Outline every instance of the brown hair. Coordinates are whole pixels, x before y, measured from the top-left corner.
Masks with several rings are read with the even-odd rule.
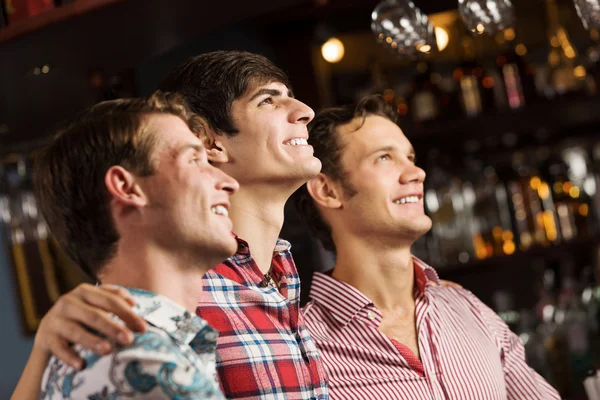
[[[340,160],[343,149],[337,130],[340,126],[345,125],[356,119],[361,119],[361,127],[367,116],[374,115],[385,117],[395,123],[397,119],[397,114],[381,96],[377,95],[363,97],[358,103],[340,107],[330,108],[320,111],[309,125],[309,143],[314,147],[314,154],[322,163],[321,172],[330,178],[341,183],[346,195],[350,197],[356,194],[355,190],[347,179],[347,172],[342,168]],[[335,246],[331,234],[331,228],[322,216],[304,184],[293,196],[298,212],[327,250],[335,251]]]
[[[59,129],[53,141],[39,152],[35,161],[34,182],[37,200],[43,216],[53,234],[72,259],[92,277],[96,277],[98,272],[114,255],[119,238],[109,207],[109,195],[104,182],[105,175],[110,167],[120,165],[138,176],[149,176],[155,172],[154,149],[158,133],[148,131],[146,119],[151,114],[167,114],[178,116],[188,124],[191,131],[199,135],[204,133],[204,122],[187,108],[181,96],[158,92],[147,98],[105,101],[88,109]]]
[[[216,51],[197,56],[175,68],[160,85],[159,89],[166,91],[181,93],[193,111],[205,118],[213,131],[226,134],[232,136],[240,132],[231,119],[231,106],[234,101],[244,95],[250,85],[261,85],[273,82],[281,82],[291,89],[287,75],[264,56],[252,53],[240,51]]]

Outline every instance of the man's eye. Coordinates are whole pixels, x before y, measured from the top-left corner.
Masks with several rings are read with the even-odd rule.
[[[273,104],[271,103],[273,103],[273,99],[270,97],[268,97],[266,98],[259,103],[259,105]]]
[[[377,161],[386,161],[391,159],[390,155],[388,154],[384,154],[386,155],[382,155],[377,158]]]

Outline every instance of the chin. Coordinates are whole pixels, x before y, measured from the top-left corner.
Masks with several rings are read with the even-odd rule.
[[[313,156],[312,159],[305,162],[302,166],[302,173],[303,177],[307,181],[315,177],[320,173],[322,166],[321,161]]]

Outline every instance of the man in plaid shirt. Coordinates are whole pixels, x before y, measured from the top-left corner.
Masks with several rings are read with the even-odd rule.
[[[212,131],[207,139],[208,159],[240,183],[240,190],[231,200],[230,214],[238,243],[238,252],[206,274],[197,314],[220,332],[217,347],[217,369],[222,389],[228,398],[245,399],[328,399],[325,377],[316,347],[306,328],[299,309],[299,277],[291,255],[289,243],[277,238],[283,224],[284,205],[293,192],[320,171],[321,165],[308,144],[307,124],[315,117],[312,109],[294,98],[286,75],[264,57],[246,52],[220,51],[201,55],[176,68],[160,86],[161,90],[182,93],[187,100],[192,110],[206,119]],[[115,308],[106,299],[95,301],[93,296],[86,296],[79,290],[70,294],[69,306],[50,310],[36,338],[47,343],[46,347],[64,361],[75,366],[79,359],[66,344],[66,339],[88,348],[109,344],[91,335],[84,327],[89,326],[111,337],[127,332],[126,328],[114,325],[104,310],[111,310],[124,321],[128,321],[128,310]],[[81,331],[64,332],[65,321],[76,322]],[[217,162],[227,158],[226,164]]]

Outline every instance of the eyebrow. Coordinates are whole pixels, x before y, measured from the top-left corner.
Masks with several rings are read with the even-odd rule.
[[[192,143],[181,146],[177,149],[174,154],[175,158],[179,157],[180,156],[186,152],[191,149],[200,152],[204,151],[205,147],[201,144],[190,144]]]
[[[271,96],[278,97],[282,96],[282,92],[278,89],[260,88],[248,101],[248,103],[252,102],[252,101],[261,96],[267,94]],[[287,96],[294,99],[294,95],[292,91],[288,89]]]
[[[366,157],[370,157],[370,156],[379,152],[393,152],[399,149],[395,146],[394,146],[389,145],[387,146],[380,147],[367,154]],[[411,145],[408,152],[408,156],[411,157],[415,158],[416,157],[416,153],[413,147]]]

